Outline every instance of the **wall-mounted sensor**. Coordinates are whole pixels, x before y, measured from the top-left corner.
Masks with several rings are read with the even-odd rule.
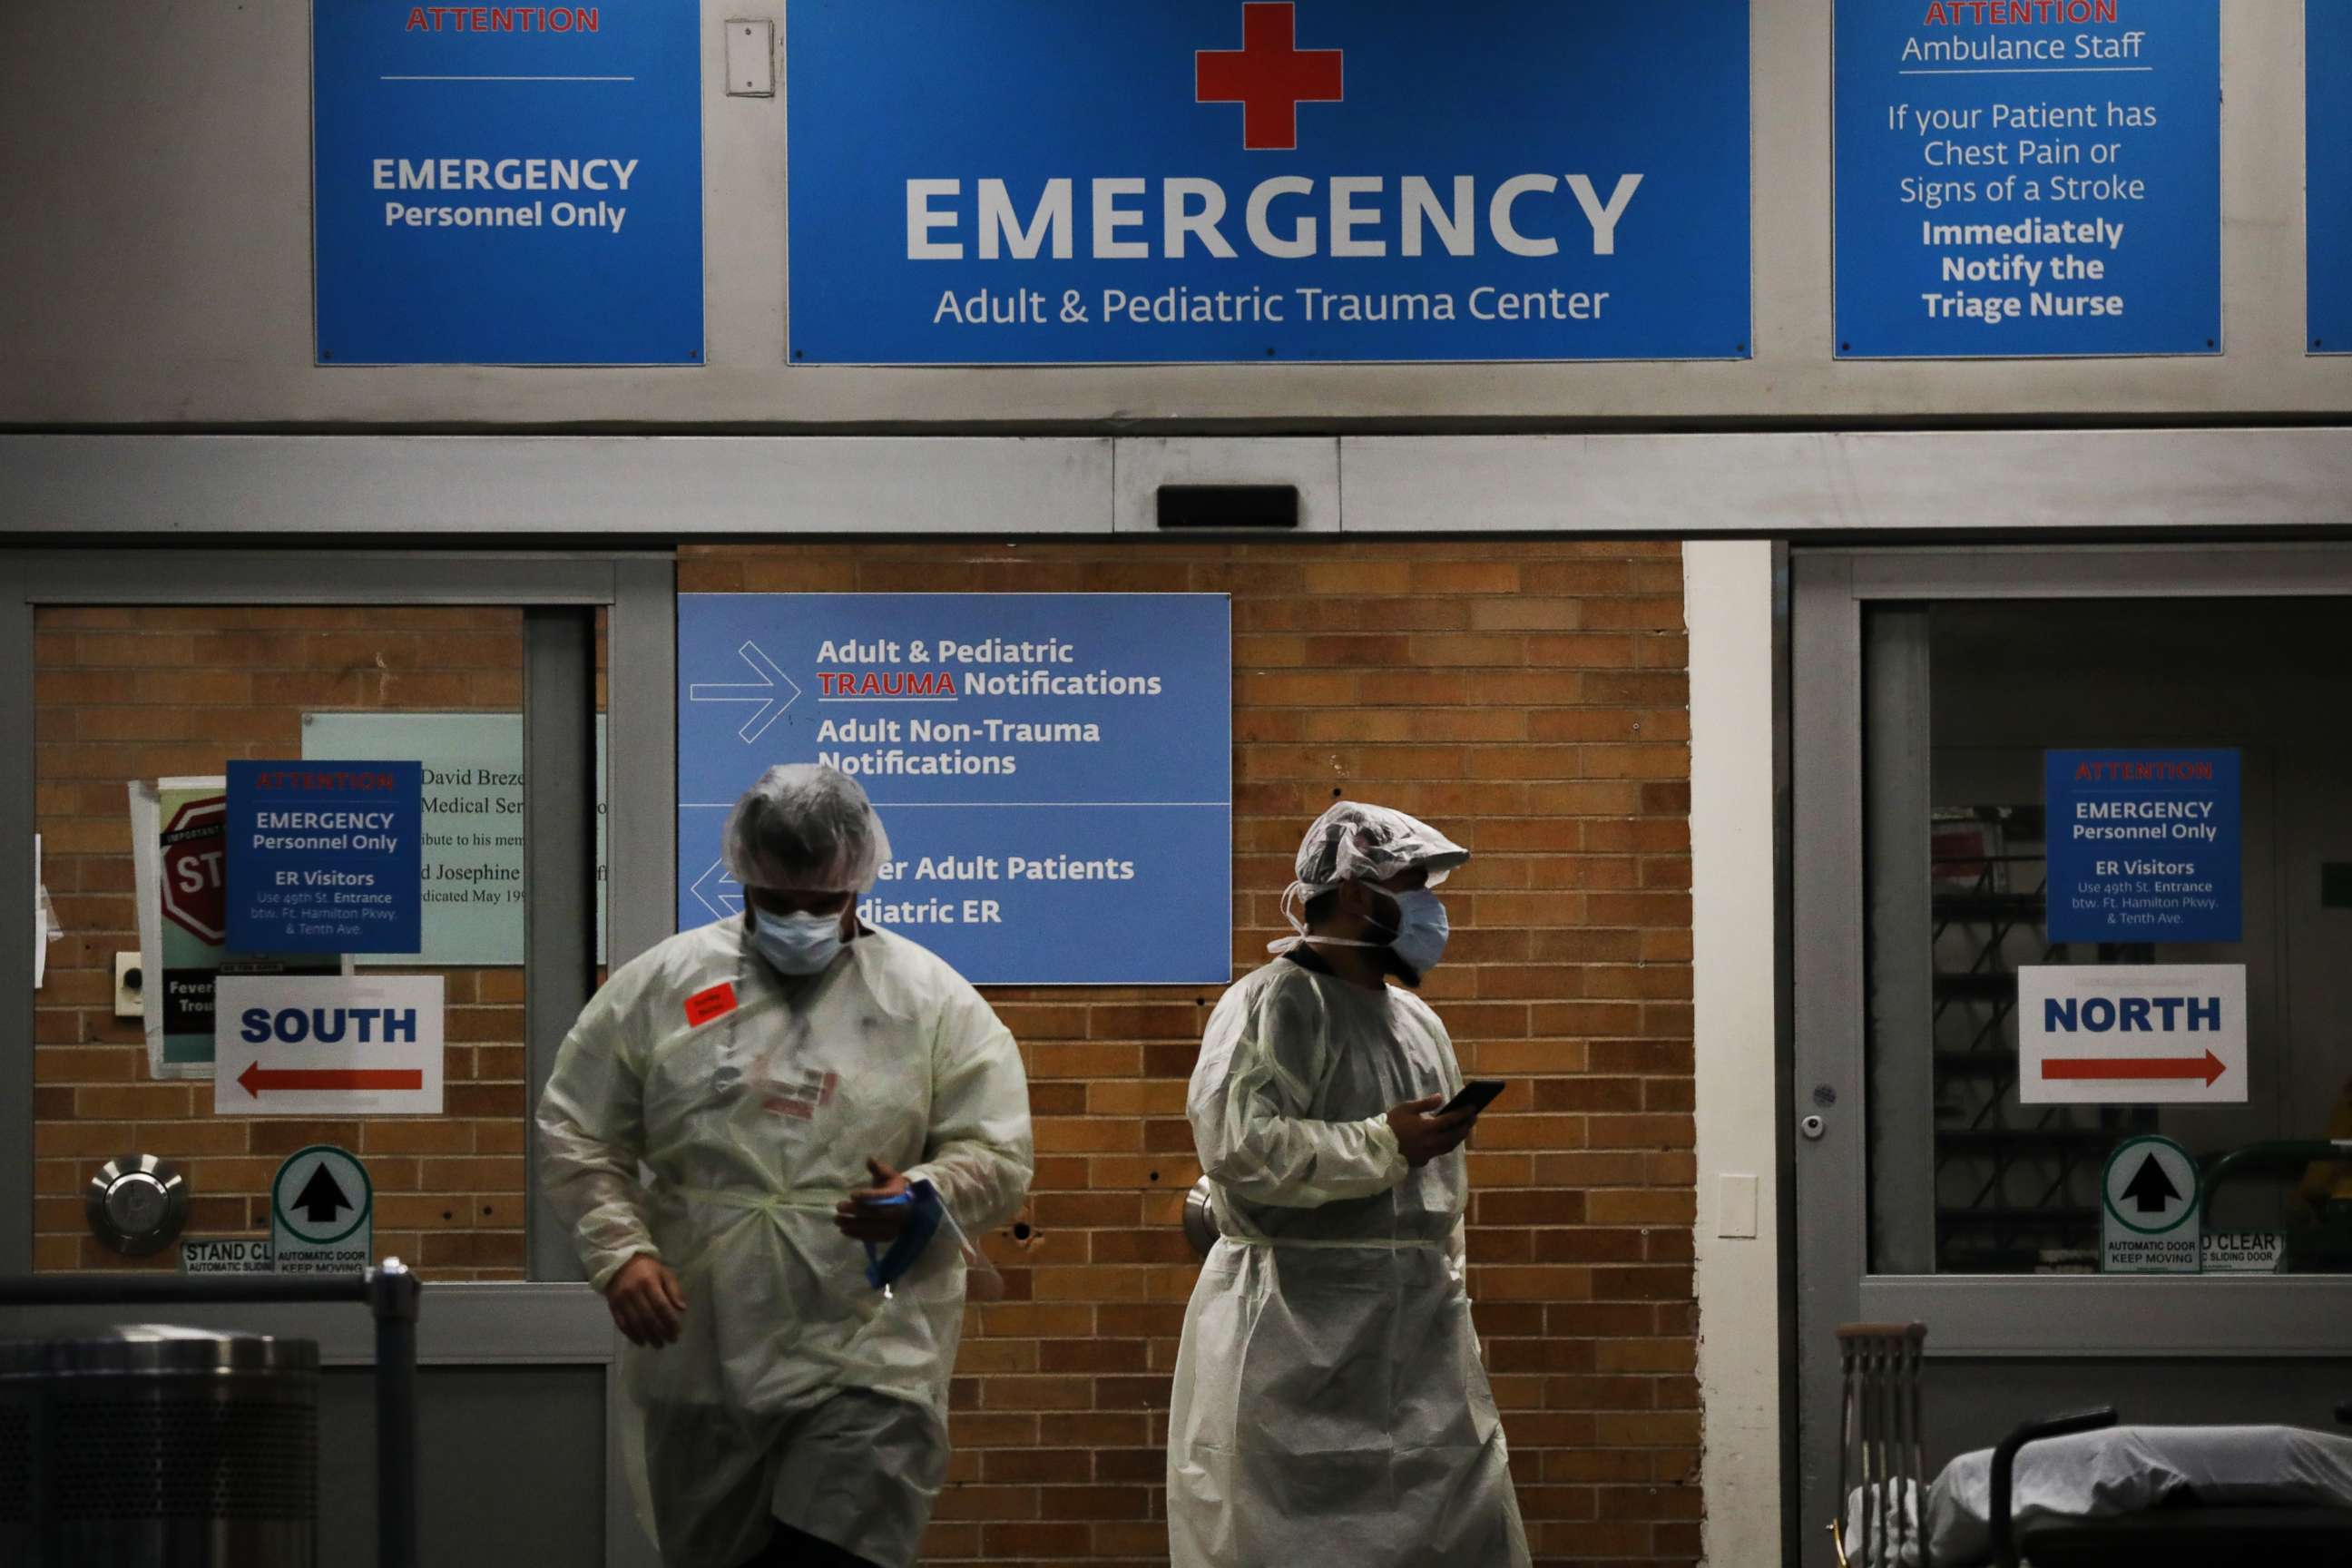
[[[144,978],[140,953],[117,952],[114,956],[114,1016],[120,1020],[143,1017]]]

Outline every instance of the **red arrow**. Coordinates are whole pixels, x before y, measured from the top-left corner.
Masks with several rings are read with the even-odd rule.
[[[2201,1079],[2210,1088],[2228,1068],[2209,1048],[2200,1059],[2179,1058],[2046,1058],[2042,1065],[2042,1077],[2045,1080],[2135,1081]]]
[[[423,1084],[422,1069],[262,1069],[257,1060],[240,1074],[236,1081],[253,1098],[264,1091],[351,1091],[421,1090]]]

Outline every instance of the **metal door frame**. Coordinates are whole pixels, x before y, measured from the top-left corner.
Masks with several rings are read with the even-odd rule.
[[[1837,1366],[1832,1331],[1841,1321],[1927,1321],[1930,1356],[1990,1359],[2352,1357],[2352,1277],[2210,1279],[1866,1275],[1865,909],[1865,712],[1871,699],[1864,666],[1864,610],[1874,602],[1985,599],[2352,596],[2352,545],[2231,544],[1794,550],[1791,554],[1790,627],[1793,1004],[1789,1127],[1818,1111],[1828,1123],[1819,1142],[1794,1138],[1787,1183],[1798,1220],[1789,1237],[1796,1278],[1799,1509],[1795,1535],[1807,1565],[1830,1561],[1825,1524],[1834,1515]]]
[[[668,936],[675,900],[676,567],[669,552],[86,550],[0,554],[0,732],[16,742],[0,766],[0,889],[30,889],[36,810],[35,612],[47,605],[477,605],[607,611],[609,957],[614,966]],[[638,1568],[656,1561],[637,1525],[615,1432],[624,1415],[614,1326],[536,1200],[526,1212],[530,1282],[445,1284],[429,1289],[418,1329],[418,1363],[428,1366],[588,1365],[603,1370],[607,1414],[605,1568]],[[593,784],[578,765],[593,705],[593,646],[574,618],[526,616],[525,757],[539,809],[572,816],[590,829],[573,845],[527,845],[530,871],[593,893]],[[16,1152],[0,1159],[0,1274],[30,1270],[33,1230],[33,986],[22,956],[33,939],[30,898],[0,897],[0,945],[20,961],[0,965],[0,1149]],[[525,981],[530,1101],[534,1104],[579,999],[557,973],[593,963],[592,914],[580,921],[527,920]],[[358,1314],[274,1308],[175,1313],[192,1324],[314,1338],[326,1365],[372,1365],[372,1330]],[[110,1318],[103,1309],[0,1315],[8,1333],[72,1332]],[[551,907],[593,912],[591,898],[548,901]]]

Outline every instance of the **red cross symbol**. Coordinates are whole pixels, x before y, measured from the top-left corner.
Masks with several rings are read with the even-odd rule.
[[[1244,5],[1244,47],[1240,50],[1196,50],[1196,102],[1241,102],[1244,107],[1244,147],[1249,150],[1295,150],[1297,146],[1297,105],[1300,102],[1335,102],[1343,100],[1341,49],[1297,50],[1294,4],[1289,0],[1252,0]]]

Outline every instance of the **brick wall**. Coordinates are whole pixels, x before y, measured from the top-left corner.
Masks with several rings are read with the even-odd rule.
[[[282,1156],[313,1142],[336,1142],[362,1155],[376,1192],[375,1246],[439,1279],[520,1278],[525,1258],[523,977],[520,968],[446,969],[446,1116],[341,1121],[215,1117],[210,1083],[150,1079],[141,1023],[112,1016],[112,954],[137,951],[127,784],[176,774],[220,774],[227,760],[300,757],[300,717],[306,710],[520,711],[522,691],[521,613],[501,608],[48,608],[36,621],[37,816],[44,842],[44,877],[68,936],[53,945],[36,1009],[36,1265],[43,1270],[131,1267],[88,1235],[80,1186],[102,1160],[134,1150],[172,1158],[188,1173],[193,1193],[188,1235],[267,1235],[267,1187]],[[173,1267],[169,1249],[146,1266]]]
[[[1698,1397],[1696,1380],[1686,650],[1677,547],[1627,543],[1353,543],[992,547],[929,544],[695,549],[680,563],[683,591],[1215,591],[1234,596],[1237,972],[1262,961],[1302,828],[1338,795],[1370,799],[1424,816],[1477,853],[1444,889],[1457,934],[1426,992],[1448,1023],[1466,1072],[1512,1083],[1473,1142],[1472,1293],[1536,1555],[1546,1562],[1694,1563],[1699,1552]],[[1182,1099],[1214,988],[992,992],[1028,1060],[1039,1158],[1025,1239],[994,1237],[1008,1299],[973,1307],[954,1388],[955,1464],[926,1562],[1164,1562],[1163,1449],[1171,1373],[1195,1264],[1178,1229],[1181,1200],[1199,1173]]]

